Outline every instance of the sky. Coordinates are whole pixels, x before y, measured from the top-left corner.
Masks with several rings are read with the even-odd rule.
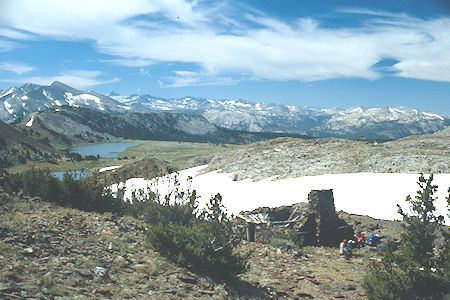
[[[170,0],[94,0],[0,0],[0,90],[26,83],[47,84],[55,79],[76,88],[106,93],[113,91],[123,95],[144,94],[169,98],[191,96],[289,104],[322,108],[363,106],[368,107],[403,106],[450,115],[450,0],[378,0],[374,1],[326,0],[235,0],[206,1]]]

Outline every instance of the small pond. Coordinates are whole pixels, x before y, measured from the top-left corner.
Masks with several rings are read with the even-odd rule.
[[[70,174],[76,179],[84,178],[88,176],[85,169],[83,170],[74,170],[68,171],[69,175]],[[59,172],[51,172],[52,175],[60,180],[62,180],[65,173],[67,173],[67,172],[61,171]]]
[[[138,143],[120,142],[122,143],[113,143],[91,144],[79,146],[69,149],[70,152],[74,152],[83,155],[91,155],[103,157],[109,157],[114,158],[118,156],[118,153],[125,151],[128,147],[138,145]]]

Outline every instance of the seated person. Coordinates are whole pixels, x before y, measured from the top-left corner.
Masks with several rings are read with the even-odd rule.
[[[357,245],[363,245],[365,242],[365,238],[363,233],[359,232],[358,232],[356,236],[355,237],[355,238]]]
[[[340,255],[349,256],[351,256],[351,251],[352,245],[349,246],[347,239],[345,239],[340,243],[339,252],[340,250]]]
[[[371,234],[368,239],[368,241],[367,239],[368,245],[376,247],[378,240],[379,242],[379,237],[375,234]]]

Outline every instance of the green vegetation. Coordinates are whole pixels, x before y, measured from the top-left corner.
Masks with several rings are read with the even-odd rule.
[[[46,152],[42,152],[38,150],[19,149],[11,148],[0,149],[0,168],[6,168],[11,167],[17,165],[23,165],[27,163],[27,161],[38,162],[47,162],[50,164],[54,164],[61,156],[55,153],[54,154]]]
[[[226,144],[202,143],[180,142],[168,141],[128,140],[126,142],[138,142],[140,145],[129,147],[126,151],[119,153],[119,158],[129,158],[133,157],[140,159],[147,157],[150,157],[166,161],[178,170],[189,167],[187,164],[188,160],[198,156],[204,156],[211,155],[218,152],[227,150],[237,146]]]
[[[137,195],[140,201],[135,197],[133,204],[121,200],[121,192],[115,197],[109,191],[87,179],[77,179],[66,173],[62,181],[54,178],[48,170],[31,169],[20,174],[14,175],[13,180],[17,188],[30,195],[40,196],[42,199],[53,202],[59,205],[71,207],[86,211],[107,212],[137,216],[143,215],[146,221],[150,225],[147,234],[148,240],[153,248],[179,265],[218,279],[227,279],[232,278],[246,270],[249,254],[237,254],[241,234],[234,229],[232,218],[228,217],[219,194],[212,198],[206,209],[198,210],[198,198],[195,191],[182,191],[178,189],[179,185],[176,179],[174,191],[162,200],[154,193]]]
[[[371,265],[369,273],[364,280],[363,286],[369,299],[406,299],[410,300],[421,299],[450,299],[450,249],[448,228],[442,225],[444,217],[435,215],[435,208],[433,195],[437,189],[437,185],[432,185],[433,174],[427,179],[421,174],[418,184],[420,188],[414,200],[409,195],[406,200],[411,206],[411,214],[406,213],[399,205],[399,211],[406,223],[405,230],[401,236],[401,248],[397,251],[395,243],[388,243],[386,252],[381,263]],[[448,201],[450,206],[450,188]]]
[[[53,202],[62,206],[66,206],[86,211],[94,211],[102,213],[107,212],[111,212],[121,214],[123,209],[123,201],[112,195],[109,191],[105,191],[103,187],[92,183],[88,180],[77,179],[68,173],[64,174],[63,180],[61,181],[51,175],[49,170],[45,170],[31,169],[22,173],[14,175],[13,180],[17,188],[22,190],[29,195],[38,196],[47,201]]]
[[[155,194],[139,195],[140,201],[132,201],[136,204],[129,205],[126,212],[136,216],[143,215],[146,222],[151,225],[147,233],[147,238],[153,248],[179,265],[200,273],[205,274],[217,279],[229,279],[247,270],[249,253],[241,254],[237,252],[241,234],[234,227],[231,218],[227,216],[220,194],[212,197],[206,209],[199,211],[196,191],[180,191],[176,187],[172,194],[161,201]],[[141,196],[146,196],[143,200]]]
[[[203,158],[218,152],[230,149],[236,145],[205,143],[177,142],[170,141],[130,140],[118,139],[110,142],[135,142],[140,144],[133,146],[118,154],[118,158],[100,157],[101,158],[94,157],[79,159],[76,156],[71,159],[54,159],[34,161],[29,160],[25,157],[22,159],[20,164],[13,164],[3,165],[8,168],[8,172],[15,173],[23,172],[32,168],[43,169],[48,169],[52,171],[64,171],[77,170],[83,168],[93,170],[116,164],[122,165],[131,162],[150,157],[166,161],[177,170],[179,170],[190,167],[189,161],[197,157]]]

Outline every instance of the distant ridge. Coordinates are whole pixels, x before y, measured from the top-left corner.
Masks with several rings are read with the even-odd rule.
[[[13,87],[3,92],[0,96],[0,104],[2,101],[4,105],[0,105],[0,119],[7,123],[11,123],[16,119],[37,111],[43,111],[53,107],[69,106],[76,107],[84,107],[98,110],[110,113],[124,113],[131,110],[131,107],[124,105],[109,97],[90,91],[84,91],[76,89],[58,81],[54,81],[44,86],[26,84],[19,88]]]
[[[412,135],[430,134],[440,130],[450,125],[450,117],[430,112],[422,112],[416,109],[400,107],[365,108],[360,106],[346,109],[334,108],[319,109],[290,105],[267,103],[255,103],[238,99],[209,99],[194,97],[173,98],[169,99],[147,95],[122,96],[112,92],[105,96],[96,92],[78,90],[55,80],[48,85],[42,86],[27,84],[19,88],[13,87],[0,93],[0,119],[8,123],[34,112],[43,111],[51,108],[67,106],[92,109],[111,114],[125,114],[129,112],[176,113],[198,114],[217,126],[229,129],[250,132],[290,133],[318,137],[332,137],[356,139],[374,139],[385,140],[396,139]]]
[[[279,133],[255,133],[225,129],[210,123],[203,116],[196,114],[149,113],[110,114],[96,110],[64,106],[31,114],[15,122],[14,126],[29,135],[48,139],[50,144],[57,146],[70,146],[76,143],[93,143],[107,141],[118,138],[195,142],[228,143],[243,144],[285,136],[307,138],[299,134]]]

